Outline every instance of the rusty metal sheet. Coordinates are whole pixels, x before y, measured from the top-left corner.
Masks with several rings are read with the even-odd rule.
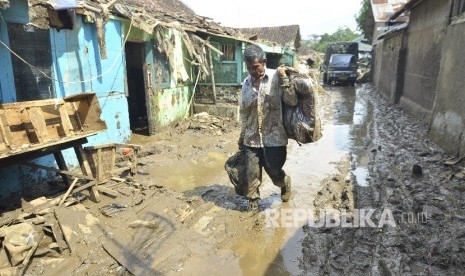
[[[373,14],[376,22],[385,22],[389,21],[390,16],[401,9],[409,0],[371,0]],[[404,22],[408,20],[408,14],[405,14],[405,15],[397,18],[396,21],[400,21]]]

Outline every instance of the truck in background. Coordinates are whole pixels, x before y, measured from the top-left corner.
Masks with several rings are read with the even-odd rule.
[[[322,73],[323,79],[323,83],[330,84],[333,82],[343,82],[352,85],[354,85],[357,78],[359,48],[358,50],[358,42],[334,42],[327,45],[323,63],[319,66]]]

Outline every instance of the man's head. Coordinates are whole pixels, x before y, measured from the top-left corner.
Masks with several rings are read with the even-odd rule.
[[[266,59],[266,55],[265,53],[259,46],[255,45],[251,45],[247,46],[244,52],[244,59],[247,69],[247,70],[254,80],[255,79],[259,79],[263,77],[265,73]]]

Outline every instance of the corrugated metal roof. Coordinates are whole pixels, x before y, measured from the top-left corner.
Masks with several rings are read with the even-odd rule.
[[[398,18],[400,16],[402,16],[402,14],[407,13],[414,7],[418,4],[424,0],[411,0],[407,3],[400,9],[393,14],[391,15],[390,20],[394,20]]]
[[[372,9],[375,22],[388,22],[393,14],[402,9],[409,0],[371,0]],[[408,21],[408,14],[404,14],[404,16],[400,16],[396,18],[396,21],[404,22]]]

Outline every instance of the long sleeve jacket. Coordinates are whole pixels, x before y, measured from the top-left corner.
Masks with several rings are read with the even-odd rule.
[[[258,91],[253,87],[251,76],[247,76],[243,84],[241,94],[240,108],[241,134],[240,138],[245,146],[254,147],[269,147],[286,146],[288,142],[288,138],[283,125],[282,114],[282,103],[283,99],[288,105],[296,105],[291,101],[296,101],[296,95],[287,95],[283,98],[283,93],[287,93],[291,89],[284,89],[290,83],[287,78],[281,79],[276,71],[271,69],[266,69],[264,78],[260,84]]]

